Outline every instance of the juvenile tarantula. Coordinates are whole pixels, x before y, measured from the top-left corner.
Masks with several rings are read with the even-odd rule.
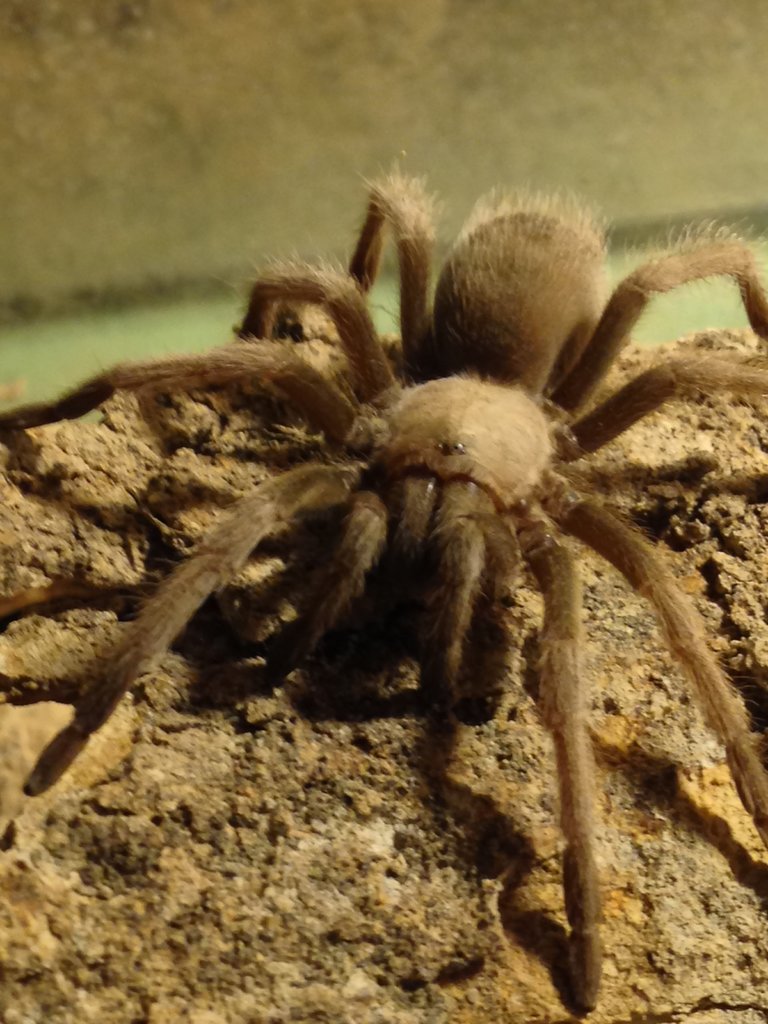
[[[260,542],[284,529],[302,512],[341,504],[346,512],[340,540],[310,606],[271,662],[273,677],[285,675],[340,619],[384,555],[408,567],[433,565],[438,585],[426,608],[432,637],[423,659],[423,679],[452,703],[474,605],[484,585],[494,589],[522,563],[528,564],[545,600],[540,677],[542,714],[555,742],[563,839],[563,877],[575,997],[585,1010],[595,1006],[601,975],[600,897],[595,858],[593,776],[582,653],[579,586],[566,533],[609,560],[653,606],[669,647],[689,677],[707,721],[722,741],[738,793],[768,847],[768,781],[744,707],[707,645],[703,624],[690,599],[677,587],[660,553],[608,509],[575,492],[561,467],[591,454],[669,400],[724,389],[751,399],[768,395],[768,367],[734,355],[668,356],[595,406],[588,404],[651,296],[710,275],[729,275],[737,281],[750,322],[761,338],[768,339],[768,304],[746,244],[732,236],[700,234],[630,273],[603,302],[604,238],[592,215],[574,202],[538,196],[491,197],[479,203],[446,260],[430,302],[431,204],[420,183],[396,175],[372,185],[367,215],[347,273],[303,263],[274,269],[256,280],[237,342],[206,354],[115,366],[53,402],[27,406],[0,416],[0,428],[19,429],[81,415],[119,391],[226,384],[247,377],[273,384],[343,458],[292,469],[234,503],[192,555],[169,576],[122,635],[107,678],[78,701],[73,720],[47,745],[27,781],[26,793],[39,794],[53,784],[110,715],[139,675],[150,670],[205,599],[237,573]],[[334,322],[348,365],[348,394],[297,356],[290,342],[273,339],[276,308],[290,302],[322,304]],[[394,371],[373,326],[365,297],[377,273],[385,226],[393,230],[399,261],[402,368]]]

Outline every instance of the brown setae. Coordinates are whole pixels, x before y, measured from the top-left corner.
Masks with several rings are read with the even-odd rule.
[[[601,976],[600,887],[595,858],[594,777],[582,656],[580,590],[569,536],[596,550],[649,601],[710,726],[724,744],[734,784],[768,847],[768,778],[744,706],[712,653],[694,604],[675,582],[664,556],[635,529],[577,488],[577,464],[670,400],[725,390],[749,401],[768,396],[768,359],[702,354],[669,356],[596,404],[592,399],[651,296],[711,275],[730,275],[737,282],[753,330],[768,342],[768,306],[748,245],[728,233],[701,231],[633,271],[604,299],[605,244],[601,228],[590,213],[574,201],[537,195],[494,195],[479,203],[449,254],[431,299],[432,205],[420,182],[395,175],[372,185],[367,215],[347,272],[301,263],[278,266],[256,280],[237,341],[206,354],[115,366],[51,403],[31,405],[0,415],[0,429],[15,430],[82,415],[121,389],[145,392],[253,380],[273,386],[327,441],[329,458],[288,470],[232,505],[190,557],[175,569],[125,630],[105,677],[78,702],[72,722],[48,744],[27,781],[26,793],[39,795],[56,781],[141,675],[153,667],[204,601],[236,574],[259,544],[307,513],[334,508],[343,517],[338,543],[300,616],[271,648],[267,672],[275,682],[287,675],[346,614],[374,571],[430,579],[421,681],[433,698],[436,718],[454,715],[472,615],[482,593],[497,593],[527,567],[544,597],[539,700],[556,752],[563,847],[563,873],[574,999],[584,1011],[596,1006]],[[333,381],[301,359],[279,325],[280,310],[295,303],[320,303],[334,322],[347,365],[347,387]],[[400,280],[401,353],[393,361],[375,331],[365,298],[377,274],[386,227],[396,240]]]

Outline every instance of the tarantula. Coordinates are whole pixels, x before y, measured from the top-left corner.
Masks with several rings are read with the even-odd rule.
[[[126,628],[107,677],[79,701],[72,721],[45,748],[25,785],[27,794],[39,794],[53,784],[108,718],[139,675],[150,670],[205,599],[232,578],[263,539],[285,530],[300,513],[341,505],[344,515],[338,546],[288,644],[279,645],[270,668],[275,679],[286,673],[339,621],[384,555],[411,570],[430,564],[438,583],[426,607],[431,630],[422,665],[422,680],[453,701],[472,611],[484,585],[494,590],[522,564],[529,566],[545,600],[540,669],[541,710],[555,747],[564,840],[563,877],[575,998],[585,1010],[595,1006],[601,975],[600,899],[593,806],[593,762],[588,730],[580,619],[580,590],[567,533],[611,562],[654,607],[667,643],[688,676],[709,725],[721,738],[738,793],[768,847],[768,781],[745,708],[708,647],[701,618],[653,546],[609,510],[576,492],[561,467],[588,456],[669,400],[722,389],[753,399],[768,395],[768,365],[732,355],[669,356],[596,405],[589,402],[650,298],[694,279],[727,274],[737,281],[750,322],[760,338],[768,339],[768,304],[747,245],[736,237],[703,232],[631,272],[604,302],[601,288],[606,244],[594,216],[574,201],[534,195],[493,196],[479,202],[448,256],[430,300],[433,235],[431,202],[420,182],[395,175],[373,184],[364,223],[347,272],[301,263],[278,267],[257,278],[236,342],[205,354],[115,366],[50,403],[31,405],[0,415],[0,428],[18,429],[82,415],[117,391],[219,385],[249,377],[273,385],[342,458],[291,469],[233,504],[189,558],[175,569]],[[338,386],[299,357],[289,341],[274,338],[279,304],[309,302],[323,305],[335,324],[348,368],[349,389]],[[366,295],[376,275],[387,225],[396,239],[400,286],[401,366],[393,370],[367,310]]]

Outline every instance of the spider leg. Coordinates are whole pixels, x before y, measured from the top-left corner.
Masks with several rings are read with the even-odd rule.
[[[275,305],[279,301],[311,302],[325,307],[337,329],[341,345],[347,357],[355,393],[363,403],[374,400],[396,384],[394,375],[378,337],[363,295],[354,280],[345,273],[326,267],[299,263],[275,267],[258,278],[252,287],[248,309],[238,334],[243,339],[270,338]]]
[[[545,531],[535,527],[521,536],[524,554],[533,571],[544,599],[544,623],[541,635],[540,686],[540,705],[543,717],[554,741],[560,796],[560,822],[566,844],[563,856],[563,881],[566,911],[571,930],[569,938],[572,984],[580,1006],[588,1011],[596,1005],[601,976],[602,952],[599,930],[601,903],[598,873],[595,858],[594,793],[594,763],[588,730],[586,694],[582,661],[581,590],[573,559],[565,547]]]
[[[430,533],[439,491],[438,483],[434,477],[416,476],[406,476],[396,486],[395,502],[398,512],[394,543],[405,555],[413,557],[421,551]]]
[[[445,484],[432,538],[437,548],[439,585],[429,602],[429,634],[423,658],[422,671],[423,685],[439,704],[454,703],[465,640],[486,567],[487,544],[482,516],[488,514],[490,502],[474,485],[455,481]]]
[[[577,363],[552,394],[552,400],[566,410],[574,410],[582,406],[605,375],[628,339],[629,334],[653,295],[664,293],[689,282],[715,276],[732,276],[738,284],[743,303],[753,330],[762,338],[768,339],[768,299],[759,278],[754,254],[743,240],[731,235],[702,233],[683,242],[679,247],[641,265],[621,281],[612,293],[592,337]]]
[[[406,368],[411,372],[417,371],[422,347],[430,325],[429,297],[430,273],[434,242],[433,201],[426,191],[422,181],[395,173],[371,184],[368,209],[355,251],[349,263],[349,273],[358,283],[363,292],[369,292],[377,274],[382,251],[384,226],[388,223],[393,230],[397,249],[400,285],[400,321],[402,346]]]
[[[260,485],[255,492],[235,502],[189,558],[180,564],[160,586],[135,619],[126,628],[113,656],[111,672],[106,680],[89,691],[77,705],[72,722],[56,735],[41,754],[25,785],[26,795],[38,795],[54,784],[84,747],[92,733],[107,721],[136,678],[151,669],[206,598],[226,582],[243,566],[253,549],[264,539],[286,528],[294,516],[303,510],[330,506],[344,499],[355,482],[350,471],[310,465],[299,467]]]
[[[494,511],[483,519],[487,549],[489,596],[494,600],[499,600],[511,589],[515,589],[519,580],[522,562],[522,555],[520,543],[516,530],[510,526],[508,517],[501,517]]]
[[[377,495],[369,491],[360,491],[351,498],[340,542],[331,556],[329,564],[313,594],[306,613],[284,630],[280,638],[273,646],[268,656],[267,675],[274,683],[279,682],[311,652],[323,635],[337,624],[354,600],[363,593],[366,575],[377,563],[385,547],[387,532],[387,510]]]
[[[762,763],[746,710],[707,644],[704,624],[690,599],[677,585],[659,554],[637,532],[606,509],[587,501],[574,498],[566,501],[555,516],[566,531],[584,542],[616,567],[634,588],[650,602],[655,611],[668,646],[689,677],[708,724],[724,743],[728,763],[742,803],[753,819],[764,844],[768,847],[768,775]]]
[[[266,341],[257,346],[227,345],[199,355],[177,356],[151,361],[120,364],[86,381],[53,401],[27,405],[0,414],[0,429],[16,429],[34,427],[61,420],[75,418],[95,408],[119,390],[132,391],[169,388],[190,388],[223,384],[251,377],[274,384],[293,401],[312,426],[324,432],[330,439],[340,442],[346,437],[358,411],[342,393],[320,373],[295,354],[288,344]]]
[[[768,363],[761,366],[750,363],[749,358],[737,354],[725,356],[714,355],[674,357],[640,374],[591,411],[570,425],[570,434],[578,447],[565,454],[566,459],[577,458],[597,450],[622,433],[643,417],[654,411],[670,400],[690,398],[696,395],[728,391],[739,397],[750,399],[768,399]]]

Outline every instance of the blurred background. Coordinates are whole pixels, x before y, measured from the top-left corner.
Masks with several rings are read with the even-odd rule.
[[[446,245],[478,195],[496,185],[571,189],[601,209],[613,225],[611,274],[616,278],[642,259],[646,244],[693,220],[716,218],[758,238],[768,222],[768,108],[766,101],[768,4],[751,0],[481,0],[0,0],[0,385],[8,402],[49,395],[118,359],[209,347],[228,339],[254,269],[269,256],[346,256],[365,207],[364,179],[394,166],[426,178],[444,203],[439,238]],[[697,285],[656,301],[637,331],[640,340],[662,341],[703,327],[746,323],[732,281]],[[383,328],[396,316],[396,292],[386,277],[373,299]]]

